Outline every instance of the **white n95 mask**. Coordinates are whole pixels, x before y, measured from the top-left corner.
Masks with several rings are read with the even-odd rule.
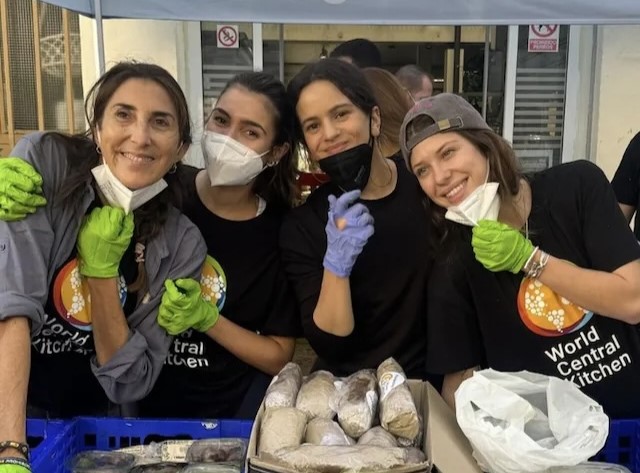
[[[93,168],[92,173],[100,190],[110,206],[115,207],[122,208],[127,214],[140,207],[163,191],[167,186],[166,180],[162,179],[146,187],[133,191],[128,188],[119,181],[106,164],[102,164]]]
[[[246,185],[258,176],[265,168],[261,157],[269,153],[269,151],[259,154],[241,143],[226,135],[214,132],[205,131],[201,142],[203,154],[211,186],[223,186]]]
[[[499,184],[494,182],[490,182],[478,187],[466,198],[457,206],[453,206],[448,208],[444,218],[454,222],[469,226],[476,226],[481,219],[497,220],[500,208],[500,198],[497,192]]]

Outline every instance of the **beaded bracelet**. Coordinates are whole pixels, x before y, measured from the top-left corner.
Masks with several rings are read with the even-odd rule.
[[[0,458],[0,465],[14,465],[23,467],[29,471],[30,473],[31,469],[28,461],[23,458],[11,457],[2,457],[4,458]]]
[[[29,447],[27,444],[14,441],[0,441],[0,453],[8,449],[13,449],[21,453],[25,458],[29,458]]]

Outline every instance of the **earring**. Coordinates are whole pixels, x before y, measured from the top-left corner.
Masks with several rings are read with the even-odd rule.
[[[177,163],[174,163],[173,165],[168,172],[170,174],[174,174],[177,170]]]
[[[268,167],[273,167],[277,165],[278,161],[272,160],[268,161],[266,163],[267,168]]]
[[[102,155],[102,151],[100,146],[98,145],[100,144],[96,144],[96,151],[98,155]]]

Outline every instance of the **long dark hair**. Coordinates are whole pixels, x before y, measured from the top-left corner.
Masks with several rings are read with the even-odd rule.
[[[368,116],[371,116],[373,109],[377,104],[373,90],[362,70],[344,61],[337,59],[327,58],[306,65],[289,83],[287,91],[290,100],[294,107],[297,106],[300,96],[304,88],[316,81],[323,80],[330,82],[357,107]],[[299,120],[295,120],[297,137],[302,144],[306,146],[303,133]]]
[[[456,130],[455,132],[467,140],[474,146],[487,158],[489,167],[489,181],[499,183],[498,193],[503,205],[513,205],[513,199],[518,193],[520,189],[520,181],[524,176],[520,170],[512,147],[505,139],[491,130],[480,129],[472,130]],[[461,226],[444,219],[446,209],[435,204],[425,194],[424,202],[433,224],[433,234],[431,238],[431,245],[440,251],[447,251],[452,248],[451,243],[461,232]],[[406,131],[407,139],[411,139],[415,134],[434,123],[428,116],[419,116],[408,125]]]
[[[274,109],[274,118],[276,133],[272,146],[288,145],[288,150],[275,166],[269,167],[263,170],[254,181],[253,192],[262,197],[268,204],[288,209],[293,206],[296,196],[296,162],[294,158],[295,139],[294,134],[295,117],[293,108],[288,99],[284,85],[272,75],[264,72],[245,72],[237,75],[228,82],[220,95],[221,98],[228,89],[235,87],[243,88],[251,92],[262,95],[268,99]]]
[[[90,170],[101,162],[93,138],[95,132],[100,126],[108,103],[112,96],[123,83],[131,79],[140,79],[153,81],[162,87],[168,94],[176,110],[180,139],[184,147],[192,144],[191,127],[187,102],[181,88],[174,78],[163,68],[154,64],[131,62],[120,62],[107,71],[91,88],[85,102],[85,113],[90,129],[81,134],[69,135],[53,132],[44,136],[61,142],[67,151],[67,177],[61,188],[58,202],[63,205],[80,205],[83,189],[94,180]],[[134,237],[135,241],[145,244],[158,234],[166,221],[171,203],[181,208],[182,198],[180,186],[173,182],[180,173],[172,171],[164,176],[168,184],[168,188],[156,197],[134,211],[135,228]],[[138,279],[128,288],[132,292],[138,291],[146,286],[146,273],[143,263],[139,263]]]

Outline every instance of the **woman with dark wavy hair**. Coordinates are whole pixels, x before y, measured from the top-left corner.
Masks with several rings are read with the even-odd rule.
[[[191,285],[201,290],[205,300],[199,300],[215,314],[216,322],[203,334],[180,318],[172,320],[160,317],[160,324],[177,336],[155,390],[140,405],[140,414],[144,416],[218,418],[225,417],[254,418],[270,379],[293,357],[299,324],[296,307],[280,262],[278,236],[283,215],[292,207],[295,195],[295,162],[293,158],[293,111],[281,82],[266,72],[248,72],[234,77],[224,88],[207,120],[202,145],[206,168],[201,170],[186,166],[181,176],[182,188],[186,195],[183,211],[200,229],[207,243],[208,255],[200,284],[194,280]]]
[[[198,277],[207,251],[199,230],[169,202],[178,200],[179,187],[170,185],[179,173],[180,162],[192,140],[187,103],[178,83],[161,67],[146,63],[119,63],[102,76],[89,93],[86,105],[90,130],[84,135],[69,136],[57,133],[35,133],[22,138],[2,165],[17,171],[17,185],[23,198],[39,207],[33,214],[19,214],[13,222],[0,221],[0,440],[0,460],[1,467],[12,457],[15,471],[27,470],[25,440],[25,413],[49,417],[107,414],[112,404],[129,403],[145,397],[153,387],[169,350],[172,337],[157,323],[165,280]]]
[[[377,98],[363,71],[348,63],[335,59],[324,59],[308,65],[290,81],[288,91],[292,103],[296,108],[298,137],[310,156],[331,179],[312,193],[305,203],[291,212],[283,225],[281,244],[284,265],[297,297],[304,332],[319,358],[315,368],[329,370],[341,377],[363,368],[375,368],[388,357],[395,357],[409,377],[424,379],[426,303],[425,289],[432,262],[431,252],[424,244],[429,234],[429,221],[416,215],[422,211],[419,188],[398,154],[393,155],[393,136],[386,132],[395,125],[388,105]]]

